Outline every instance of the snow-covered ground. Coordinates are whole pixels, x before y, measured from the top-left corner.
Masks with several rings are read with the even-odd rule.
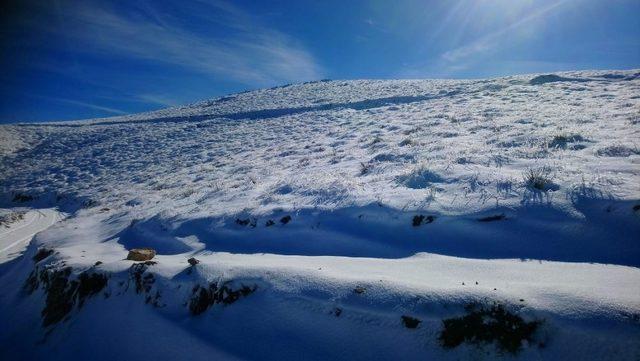
[[[270,360],[325,359],[640,359],[640,71],[573,71],[550,76],[527,75],[485,80],[401,80],[323,81],[236,94],[187,106],[122,117],[55,123],[0,126],[0,206],[5,209],[0,227],[0,355],[4,359],[265,359]],[[445,321],[493,310],[482,322],[488,323],[502,310],[537,327],[514,351],[475,339],[445,348]],[[128,249],[150,247],[158,252],[152,265],[125,260]],[[192,266],[186,261],[193,256],[200,262]],[[23,256],[16,258],[35,233]]]
[[[46,229],[62,218],[60,214],[56,210],[50,209],[37,209],[35,210],[20,212],[6,212],[5,214],[10,216],[15,215],[19,218],[4,227],[0,227],[0,264],[7,262],[16,258],[22,254],[35,234]]]

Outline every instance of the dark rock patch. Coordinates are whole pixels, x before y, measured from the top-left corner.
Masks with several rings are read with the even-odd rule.
[[[495,342],[499,350],[515,354],[521,350],[523,341],[533,342],[533,335],[542,322],[538,320],[527,322],[521,317],[509,311],[503,305],[495,304],[489,307],[472,305],[466,306],[467,314],[461,317],[447,319],[443,320],[443,329],[440,334],[439,341],[444,348],[454,348],[463,343],[478,344],[490,344]]]

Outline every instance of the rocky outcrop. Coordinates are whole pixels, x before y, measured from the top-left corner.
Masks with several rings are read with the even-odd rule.
[[[28,293],[32,293],[36,290],[42,288],[46,296],[45,305],[41,313],[43,328],[57,323],[65,319],[70,312],[76,307],[81,308],[86,300],[102,291],[107,285],[109,276],[90,270],[83,272],[74,277],[72,267],[57,267],[36,267],[31,273],[25,283],[25,288]]]
[[[234,290],[230,282],[225,282],[220,288],[216,283],[211,283],[206,287],[200,286],[198,285],[194,287],[189,305],[189,309],[192,314],[197,315],[202,313],[215,304],[221,304],[228,305],[236,302],[239,298],[247,296],[257,290],[257,285],[249,286],[242,284]]]
[[[155,250],[151,248],[142,248],[138,249],[134,249],[130,250],[126,259],[128,260],[139,261],[146,261],[150,260],[154,258],[156,254]]]

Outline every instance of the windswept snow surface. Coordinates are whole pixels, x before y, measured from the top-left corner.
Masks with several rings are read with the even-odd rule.
[[[30,207],[29,216],[53,207],[71,215],[36,235],[23,256],[0,265],[0,355],[4,359],[251,359],[255,360],[488,359],[496,358],[638,360],[640,354],[640,71],[586,71],[480,80],[400,80],[322,81],[242,93],[181,107],[122,117],[55,123],[0,126],[0,207]],[[465,315],[467,304],[488,305],[498,302],[527,320],[542,321],[534,337],[514,357],[493,345],[467,344],[445,350],[438,339],[445,319]],[[79,305],[74,305],[63,321],[44,327],[41,312],[52,296],[43,285],[30,294],[24,285],[32,270],[58,270],[71,266],[71,279],[86,271],[109,275],[106,287]],[[209,284],[256,288],[228,305],[216,304],[195,315],[189,307],[199,289]],[[157,251],[156,264],[144,266],[141,279],[126,257],[129,248],[152,247]],[[417,329],[405,328],[401,315],[420,319]],[[49,257],[32,259],[41,248],[55,251]],[[186,262],[192,256],[201,262],[193,267]]]
[[[46,229],[62,218],[58,211],[51,209],[38,209],[22,213],[21,211],[21,220],[8,224],[4,227],[0,226],[0,264],[7,262],[21,255],[35,234]]]

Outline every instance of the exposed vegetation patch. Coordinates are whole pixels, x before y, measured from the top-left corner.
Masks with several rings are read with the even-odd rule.
[[[533,78],[529,81],[529,85],[540,85],[553,82],[565,82],[569,81],[580,82],[584,82],[586,79],[574,78],[568,78],[553,74],[547,74],[545,75],[540,75]]]
[[[610,157],[628,157],[634,155],[640,155],[640,149],[636,148],[632,148],[627,146],[621,145],[613,145],[615,146],[610,146],[599,149],[595,154],[599,156]]]
[[[550,148],[566,149],[570,144],[583,142],[587,141],[581,135],[577,134],[563,134],[561,135],[556,135],[549,141],[548,146]],[[571,148],[576,150],[584,148],[584,146],[579,146],[575,144]]]
[[[136,293],[146,293],[150,292],[152,287],[155,282],[155,276],[151,273],[145,273],[148,267],[156,263],[148,260],[147,262],[134,264],[130,267],[129,272],[130,280],[134,281],[135,289]]]
[[[37,197],[26,194],[20,193],[16,193],[13,198],[12,201],[18,203],[22,203],[34,200]]]
[[[54,249],[40,248],[32,258],[35,264],[36,263],[40,262],[54,253]]]
[[[283,217],[280,220],[280,222],[284,225],[288,223],[292,220],[292,217],[289,215],[287,215]]]
[[[363,294],[366,290],[366,288],[362,286],[357,286],[356,288],[355,286],[354,292],[357,294]]]
[[[78,297],[78,302],[79,307],[82,307],[86,299],[97,294],[107,285],[108,279],[106,275],[99,273],[92,273],[84,272],[79,275],[78,280],[78,287],[77,291]]]
[[[211,283],[206,287],[200,286],[198,285],[194,287],[189,305],[189,310],[193,315],[197,315],[203,313],[210,307],[216,304],[230,305],[242,297],[245,297],[257,290],[257,285],[249,286],[242,284],[237,289],[233,289],[230,282],[226,282],[220,288],[216,283]]]
[[[422,321],[416,318],[409,316],[403,315],[402,317],[401,315],[402,322],[405,327],[410,329],[414,329],[418,327],[418,326]]]
[[[256,227],[257,223],[258,222],[254,219],[249,218],[245,219],[243,219],[237,218],[235,221],[236,224],[242,226],[251,226],[252,228]]]
[[[412,222],[412,226],[417,227],[423,224],[427,224],[431,223],[435,221],[436,217],[431,215],[427,216],[421,215],[417,215],[413,217]]]
[[[441,183],[445,181],[444,178],[435,172],[427,168],[423,167],[415,168],[412,172],[398,178],[398,182],[404,185],[409,188],[414,189],[423,189],[429,187],[433,183]]]
[[[515,354],[521,350],[524,341],[532,343],[535,332],[543,321],[537,320],[527,322],[521,317],[509,311],[502,304],[495,304],[489,307],[485,306],[470,305],[466,307],[467,312],[465,316],[443,320],[443,329],[440,334],[439,341],[444,348],[454,348],[464,343],[477,344],[488,344],[495,343],[499,350]]]
[[[541,191],[554,190],[558,187],[553,183],[550,168],[546,167],[541,167],[539,168],[530,168],[526,170],[523,174],[523,179],[526,186],[533,189]]]
[[[25,288],[27,292],[31,293],[42,286],[46,296],[45,305],[41,313],[43,328],[63,321],[76,305],[80,309],[84,304],[85,300],[97,294],[107,286],[108,280],[108,276],[103,274],[87,271],[80,273],[76,279],[72,277],[72,267],[65,267],[58,269],[52,268],[36,269],[30,274],[25,284]]]
[[[25,212],[12,212],[2,215],[0,215],[0,226],[9,227],[9,225],[13,223],[24,219]]]
[[[142,263],[138,263],[131,266],[129,270],[129,280],[134,282],[136,294],[141,294],[145,295],[145,303],[150,304],[156,307],[160,307],[161,305],[160,301],[161,297],[160,291],[156,289],[155,292],[152,292],[153,286],[156,280],[153,273],[146,273],[147,268],[157,263],[153,261],[147,261]]]
[[[365,175],[369,174],[373,168],[373,165],[371,164],[366,164],[361,162],[360,165],[360,175],[364,176]]]
[[[478,221],[481,222],[491,222],[495,221],[506,220],[506,215],[504,214],[498,214],[500,215],[495,215],[484,217],[479,218]]]

